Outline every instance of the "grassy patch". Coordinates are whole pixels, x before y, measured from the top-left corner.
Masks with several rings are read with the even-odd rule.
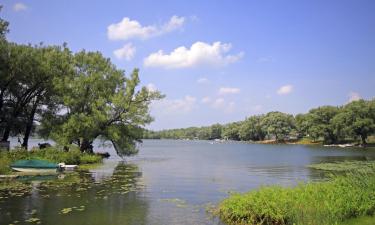
[[[295,187],[287,187],[275,186],[263,187],[257,190],[242,194],[235,194],[221,202],[215,212],[223,220],[229,224],[303,224],[309,225],[322,224],[338,224],[347,219],[367,215],[373,215],[375,210],[375,177],[371,174],[358,174],[342,177],[337,177],[330,181],[326,182],[306,183],[300,184]]]
[[[375,161],[344,161],[342,162],[324,163],[314,164],[307,166],[310,168],[321,170],[336,172],[351,172],[355,171],[365,173],[371,173],[375,171]]]
[[[305,137],[300,139],[299,138],[296,142],[292,142],[296,144],[311,145],[318,145],[324,143],[321,141],[314,141],[314,140],[310,138]]]
[[[89,164],[98,163],[102,162],[102,157],[85,153],[82,153],[77,149],[72,148],[69,152],[62,151],[54,147],[43,149],[34,149],[30,151],[26,151],[21,149],[17,149],[6,152],[0,152],[0,174],[7,174],[11,172],[10,166],[14,161],[24,159],[35,159],[46,160],[57,163],[63,162],[67,164]]]
[[[364,217],[354,218],[356,219],[351,219],[342,223],[341,225],[374,225],[375,223],[375,217],[373,216],[362,216]]]

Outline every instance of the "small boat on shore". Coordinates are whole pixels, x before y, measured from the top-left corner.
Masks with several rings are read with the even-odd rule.
[[[31,160],[19,160],[11,164],[11,168],[16,171],[21,172],[40,173],[51,173],[56,172],[59,167],[59,165],[58,164],[43,160],[38,160],[35,159]]]

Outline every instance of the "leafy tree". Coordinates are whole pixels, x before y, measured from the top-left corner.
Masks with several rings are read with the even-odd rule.
[[[144,87],[139,90],[135,90],[139,84],[138,69],[134,70],[129,78],[125,77],[123,71],[117,69],[110,61],[97,52],[88,52],[82,51],[74,55],[74,73],[69,77],[65,77],[55,80],[55,87],[59,94],[61,104],[59,108],[50,113],[51,116],[42,121],[42,125],[50,131],[46,134],[63,145],[68,145],[72,143],[78,144],[82,152],[93,152],[92,142],[99,136],[112,142],[119,156],[128,156],[137,153],[135,146],[142,136],[143,131],[142,127],[153,120],[150,116],[148,107],[151,101],[162,98],[159,92],[153,92],[149,91]]]
[[[309,119],[307,114],[297,114],[295,117],[296,126],[297,134],[300,137],[306,136],[308,133],[309,123]]]
[[[215,124],[211,126],[210,129],[210,138],[208,139],[219,139],[221,138],[222,130],[222,125],[218,124]]]
[[[241,139],[246,141],[251,140],[253,141],[264,140],[264,139],[266,135],[266,131],[262,125],[262,119],[265,117],[262,115],[260,116],[252,116],[248,118],[242,123],[239,131],[239,135]]]
[[[240,123],[236,122],[238,123],[233,123],[227,124],[227,125],[223,127],[223,130],[221,136],[226,139],[233,140],[240,140],[239,133]]]
[[[365,145],[367,137],[371,134],[375,132],[375,122],[372,116],[375,108],[372,108],[371,103],[363,100],[357,100],[359,101],[354,101],[344,106],[342,110],[335,116],[334,120],[334,124],[338,131],[344,132],[348,135],[356,137],[359,136],[361,140],[363,145]]]
[[[292,115],[280,112],[271,112],[266,114],[266,115],[262,120],[262,125],[266,130],[269,136],[275,136],[276,141],[281,141],[285,139],[286,137],[294,127],[295,125],[294,118]]]
[[[311,109],[307,115],[307,120],[308,134],[315,139],[320,138],[318,137],[323,137],[325,143],[336,143],[338,140],[337,132],[335,132],[335,128],[333,125],[331,120],[337,115],[339,111],[339,107],[329,106],[322,106],[322,107]]]
[[[0,19],[0,40],[3,39],[1,40],[5,40],[6,36],[6,34],[7,34],[9,30],[8,31],[9,22],[8,22],[5,20],[1,18]],[[3,6],[0,5],[0,13],[1,11],[3,7]]]

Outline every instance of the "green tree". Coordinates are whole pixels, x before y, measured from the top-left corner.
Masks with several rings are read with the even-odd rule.
[[[223,130],[221,135],[224,139],[235,140],[240,140],[239,134],[240,124],[239,122],[234,122],[236,123],[230,123],[223,127]]]
[[[111,63],[109,59],[105,58],[98,52],[88,52],[82,51],[74,55],[74,72],[71,76],[55,80],[55,87],[59,94],[61,106],[43,121],[42,125],[49,130],[48,136],[60,143],[64,145],[77,144],[83,152],[92,152],[93,148],[92,144],[95,139],[100,136],[105,139],[111,141],[118,155],[122,157],[131,155],[137,153],[136,142],[142,138],[143,126],[151,122],[152,119],[149,114],[149,105],[152,100],[156,100],[162,98],[161,93],[149,91],[146,87],[136,90],[139,83],[138,69],[134,70],[129,78],[125,77],[124,72],[118,69]]]
[[[375,108],[372,106],[370,101],[358,100],[359,101],[354,101],[344,106],[342,110],[337,114],[333,120],[333,122],[336,128],[338,133],[344,133],[350,136],[355,138],[360,137],[362,144],[366,146],[366,140],[369,135],[375,132],[375,122],[373,116]]]
[[[264,118],[262,120],[262,125],[267,132],[268,136],[274,136],[277,141],[281,141],[285,139],[290,132],[291,132],[295,125],[294,118],[292,115],[280,112],[271,112],[266,114]]]
[[[338,140],[337,131],[336,133],[335,128],[332,122],[332,119],[337,115],[339,111],[339,107],[329,106],[324,106],[313,109],[312,108],[306,116],[307,121],[308,133],[312,138],[316,140],[320,137],[323,137],[325,143],[336,143]]]
[[[222,125],[218,124],[215,124],[211,126],[210,129],[210,138],[208,139],[221,139],[222,129]]]
[[[248,118],[242,123],[239,131],[240,139],[246,141],[250,140],[255,141],[264,140],[264,139],[266,135],[266,131],[262,125],[262,119],[265,117],[262,115],[258,116],[252,116]]]

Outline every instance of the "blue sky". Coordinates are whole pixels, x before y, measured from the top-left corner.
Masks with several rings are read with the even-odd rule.
[[[208,125],[218,122],[222,123],[241,120],[250,115],[263,113],[274,110],[295,114],[305,112],[311,108],[323,105],[341,105],[358,98],[372,99],[375,95],[375,1],[357,0],[304,1],[300,0],[218,1],[51,1],[44,0],[21,1],[5,0],[0,3],[4,6],[1,16],[10,22],[9,40],[20,43],[30,43],[61,44],[65,41],[74,52],[83,49],[101,52],[120,68],[129,72],[135,67],[140,68],[141,83],[151,89],[158,89],[168,97],[152,105],[151,113],[156,120],[148,127],[155,129]]]

